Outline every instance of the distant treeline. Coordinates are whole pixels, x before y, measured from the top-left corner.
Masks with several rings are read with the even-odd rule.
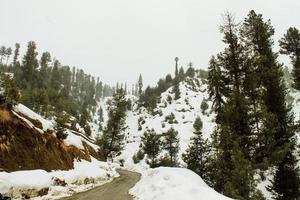
[[[76,68],[63,65],[57,59],[53,58],[49,52],[43,52],[40,57],[35,43],[36,42],[30,41],[27,46],[27,51],[20,59],[20,45],[15,43],[14,51],[9,47],[2,46],[0,49],[0,72],[13,73],[15,82],[21,93],[21,102],[30,108],[46,117],[59,116],[63,111],[77,118],[81,126],[86,126],[87,122],[91,120],[91,113],[96,113],[96,102],[100,100],[101,97],[111,96],[113,94],[114,88],[101,82],[100,79],[87,74],[81,69]]]

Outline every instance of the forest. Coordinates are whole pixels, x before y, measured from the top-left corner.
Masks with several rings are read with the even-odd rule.
[[[120,155],[125,146],[126,112],[131,110],[142,113],[141,109],[145,109],[153,116],[163,116],[158,110],[158,105],[161,101],[161,94],[172,88],[170,93],[175,95],[173,99],[170,95],[169,103],[180,98],[180,84],[185,81],[196,77],[204,81],[208,86],[209,100],[212,104],[213,111],[215,115],[214,121],[216,125],[212,135],[208,138],[203,138],[203,121],[198,116],[193,123],[193,134],[188,147],[183,155],[179,154],[179,141],[178,130],[171,128],[162,133],[158,133],[153,129],[149,129],[143,132],[139,149],[133,156],[133,160],[136,164],[145,158],[152,169],[161,166],[176,167],[185,167],[195,172],[210,186],[220,193],[232,198],[242,200],[261,200],[265,199],[261,191],[257,189],[255,175],[259,174],[264,179],[263,171],[274,169],[272,180],[268,189],[276,200],[296,200],[300,198],[299,146],[297,139],[299,135],[299,123],[295,119],[292,107],[287,100],[288,94],[290,90],[300,91],[300,31],[294,27],[289,28],[279,41],[273,41],[275,30],[270,21],[265,19],[252,9],[241,23],[237,22],[233,14],[226,12],[223,16],[223,22],[219,29],[223,37],[221,42],[226,46],[222,51],[210,58],[207,70],[197,69],[190,63],[184,68],[179,66],[177,56],[175,60],[175,66],[174,75],[169,74],[159,80],[155,86],[144,86],[142,75],[138,76],[138,81],[129,90],[126,83],[112,86],[102,82],[99,77],[94,77],[86,73],[81,69],[64,65],[51,56],[49,52],[38,53],[36,43],[32,41],[28,42],[26,53],[21,58],[20,53],[20,46],[17,42],[14,48],[2,46],[0,50],[0,71],[2,78],[0,85],[5,90],[0,99],[0,103],[6,102],[11,109],[16,103],[21,103],[48,119],[57,119],[57,132],[61,126],[67,128],[70,118],[75,118],[87,136],[91,136],[91,128],[89,124],[93,122],[92,116],[97,115],[103,120],[103,113],[97,110],[98,103],[107,98],[111,99],[107,102],[108,121],[99,131],[96,141],[104,160],[111,160]],[[279,55],[288,56],[292,67],[292,88],[289,88],[284,76],[284,65],[277,60]],[[165,123],[176,124],[176,116],[171,114],[165,118]],[[208,106],[207,102],[198,102],[204,114]],[[139,118],[137,129],[142,130],[143,118]],[[276,52],[273,47],[275,42],[279,43],[280,51]],[[134,96],[136,102],[132,102],[128,96]],[[179,156],[185,162],[184,166],[179,161]]]

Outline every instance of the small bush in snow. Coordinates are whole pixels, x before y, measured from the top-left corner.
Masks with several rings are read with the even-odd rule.
[[[170,105],[172,102],[172,98],[169,94],[167,97],[167,101]]]
[[[203,100],[200,107],[201,107],[202,113],[203,114],[205,114],[207,109],[209,108],[209,105],[208,105],[206,100]]]
[[[176,122],[174,113],[170,113],[172,114],[166,116],[165,118],[165,122],[170,123],[168,124],[173,124],[174,122],[175,120]]]
[[[174,165],[171,160],[169,156],[167,154],[165,155],[159,159],[159,160],[156,167],[161,167],[159,166],[166,167],[174,167]]]
[[[68,134],[66,132],[65,134],[65,129],[63,128],[58,128],[56,132],[56,137],[59,139],[63,140],[67,138]]]
[[[141,131],[142,129],[142,125],[145,124],[145,120],[141,117],[139,117],[138,120],[138,131]]]
[[[190,105],[189,104],[188,98],[185,98],[185,101],[186,105]]]
[[[85,135],[90,136],[91,136],[92,131],[89,125],[87,125],[84,127]]]
[[[136,164],[140,162],[142,160],[143,160],[145,155],[143,151],[141,150],[140,150],[132,156],[134,157],[132,158],[134,163]]]
[[[164,115],[163,114],[162,110],[157,110],[152,114],[157,115],[158,114],[160,116]]]

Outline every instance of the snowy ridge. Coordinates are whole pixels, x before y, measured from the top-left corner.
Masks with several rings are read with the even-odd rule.
[[[41,116],[25,106],[21,104],[19,104],[15,106],[14,110],[15,112],[24,114],[26,116],[30,117],[32,119],[37,120],[41,123],[43,127],[43,131],[52,130],[53,130],[54,126],[54,125],[53,121],[47,120],[45,119]]]
[[[213,131],[215,126],[214,119],[214,113],[211,112],[212,102],[208,100],[209,96],[207,92],[207,84],[197,78],[188,78],[179,84],[180,94],[180,98],[174,101],[174,94],[172,91],[172,87],[161,94],[160,98],[160,102],[154,110],[155,115],[151,115],[144,107],[137,109],[136,98],[129,96],[129,97],[133,102],[133,107],[132,111],[128,111],[126,121],[127,128],[125,134],[126,139],[125,148],[122,152],[122,154],[117,158],[125,160],[125,166],[133,165],[132,155],[138,151],[141,140],[140,138],[146,130],[154,129],[157,134],[165,132],[172,127],[177,130],[180,141],[179,161],[181,161],[181,154],[184,153],[188,146],[193,133],[193,124],[195,119],[199,116],[203,122],[203,134],[205,138],[209,137]],[[172,112],[175,117],[174,123],[169,123],[165,120]],[[208,109],[203,113],[200,106],[203,101],[206,101],[208,105]],[[138,131],[138,121],[140,117],[145,121],[141,125],[142,129]],[[173,99],[169,102],[170,97]],[[102,104],[102,108],[106,108]],[[107,119],[107,115],[103,118]]]
[[[191,171],[186,169],[180,168],[158,167],[160,168],[151,169],[146,172],[143,176],[142,180],[135,185],[135,187],[130,190],[130,193],[137,196],[136,200],[170,200],[168,199],[177,200],[187,199],[190,200],[230,200],[230,198],[224,196],[218,193],[208,186],[198,175]]]
[[[42,134],[48,131],[48,130],[52,131],[54,130],[55,122],[54,120],[48,120],[44,118],[27,107],[21,104],[19,104],[15,106],[13,113],[20,119],[26,123],[32,128],[36,129],[37,130]],[[85,142],[96,150],[98,149],[98,146],[93,143],[93,139],[89,138],[81,133],[77,132],[67,129],[66,132],[68,135],[64,142],[67,146],[74,146],[78,148],[79,149],[84,149],[83,142]],[[31,119],[39,121],[42,125],[42,130],[36,126],[28,120],[18,114],[19,113],[30,118]],[[77,124],[79,130],[83,129]]]

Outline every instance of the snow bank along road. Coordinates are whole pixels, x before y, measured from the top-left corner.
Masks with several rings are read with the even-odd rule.
[[[129,189],[133,187],[140,179],[141,175],[138,173],[125,170],[117,170],[120,175],[119,177],[108,183],[95,188],[88,191],[76,194],[70,197],[64,198],[62,199],[65,200],[117,200],[132,200],[133,198],[132,196],[128,194]]]

